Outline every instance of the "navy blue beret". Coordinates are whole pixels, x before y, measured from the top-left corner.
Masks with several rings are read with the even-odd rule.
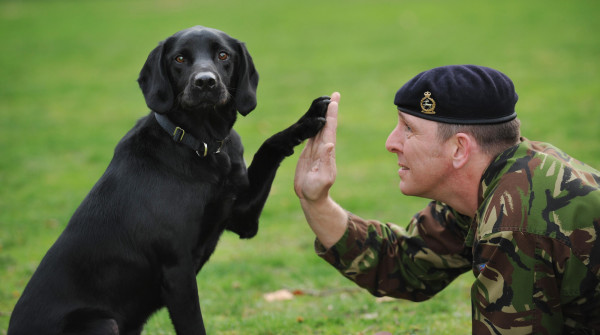
[[[515,106],[518,96],[509,77],[499,71],[486,67],[471,65],[454,65],[435,68],[420,73],[400,88],[396,94],[394,103],[400,111],[422,118],[439,122],[457,124],[490,124],[506,122],[516,118]]]

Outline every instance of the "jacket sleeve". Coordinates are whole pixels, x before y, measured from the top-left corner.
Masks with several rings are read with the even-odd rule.
[[[349,212],[347,230],[338,243],[326,251],[317,239],[315,246],[318,255],[331,264],[346,277],[376,296],[389,296],[416,301],[426,300],[440,291],[459,275],[471,269],[472,263],[471,248],[465,247],[464,243],[470,224],[465,217],[458,217],[445,203],[431,202],[426,208],[414,216],[406,230],[396,225],[372,220],[365,220]]]

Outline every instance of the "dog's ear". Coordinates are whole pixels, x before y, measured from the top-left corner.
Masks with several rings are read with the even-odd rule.
[[[237,70],[238,76],[237,80],[234,100],[235,102],[235,106],[239,113],[245,116],[253,110],[254,110],[257,104],[256,93],[259,77],[254,65],[253,61],[243,42],[239,42],[238,45],[239,60],[238,58]]]
[[[159,113],[166,113],[172,109],[174,102],[174,95],[164,61],[164,48],[165,50],[166,40],[161,42],[149,55],[141,71],[138,79],[138,83],[144,95],[147,106],[152,110]]]

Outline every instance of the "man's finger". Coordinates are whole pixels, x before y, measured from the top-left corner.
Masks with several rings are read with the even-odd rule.
[[[326,117],[327,121],[322,131],[321,137],[321,142],[326,143],[333,143],[335,146],[336,140],[337,119],[338,115],[338,106],[340,99],[340,95],[338,92],[334,92],[331,97],[331,101],[328,106]]]

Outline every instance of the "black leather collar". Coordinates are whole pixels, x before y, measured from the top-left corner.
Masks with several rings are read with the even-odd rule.
[[[194,150],[199,157],[206,157],[209,153],[214,154],[218,154],[227,138],[219,141],[205,142],[200,141],[180,127],[174,124],[165,116],[158,113],[154,113],[158,123],[172,138],[177,143],[181,143]]]

